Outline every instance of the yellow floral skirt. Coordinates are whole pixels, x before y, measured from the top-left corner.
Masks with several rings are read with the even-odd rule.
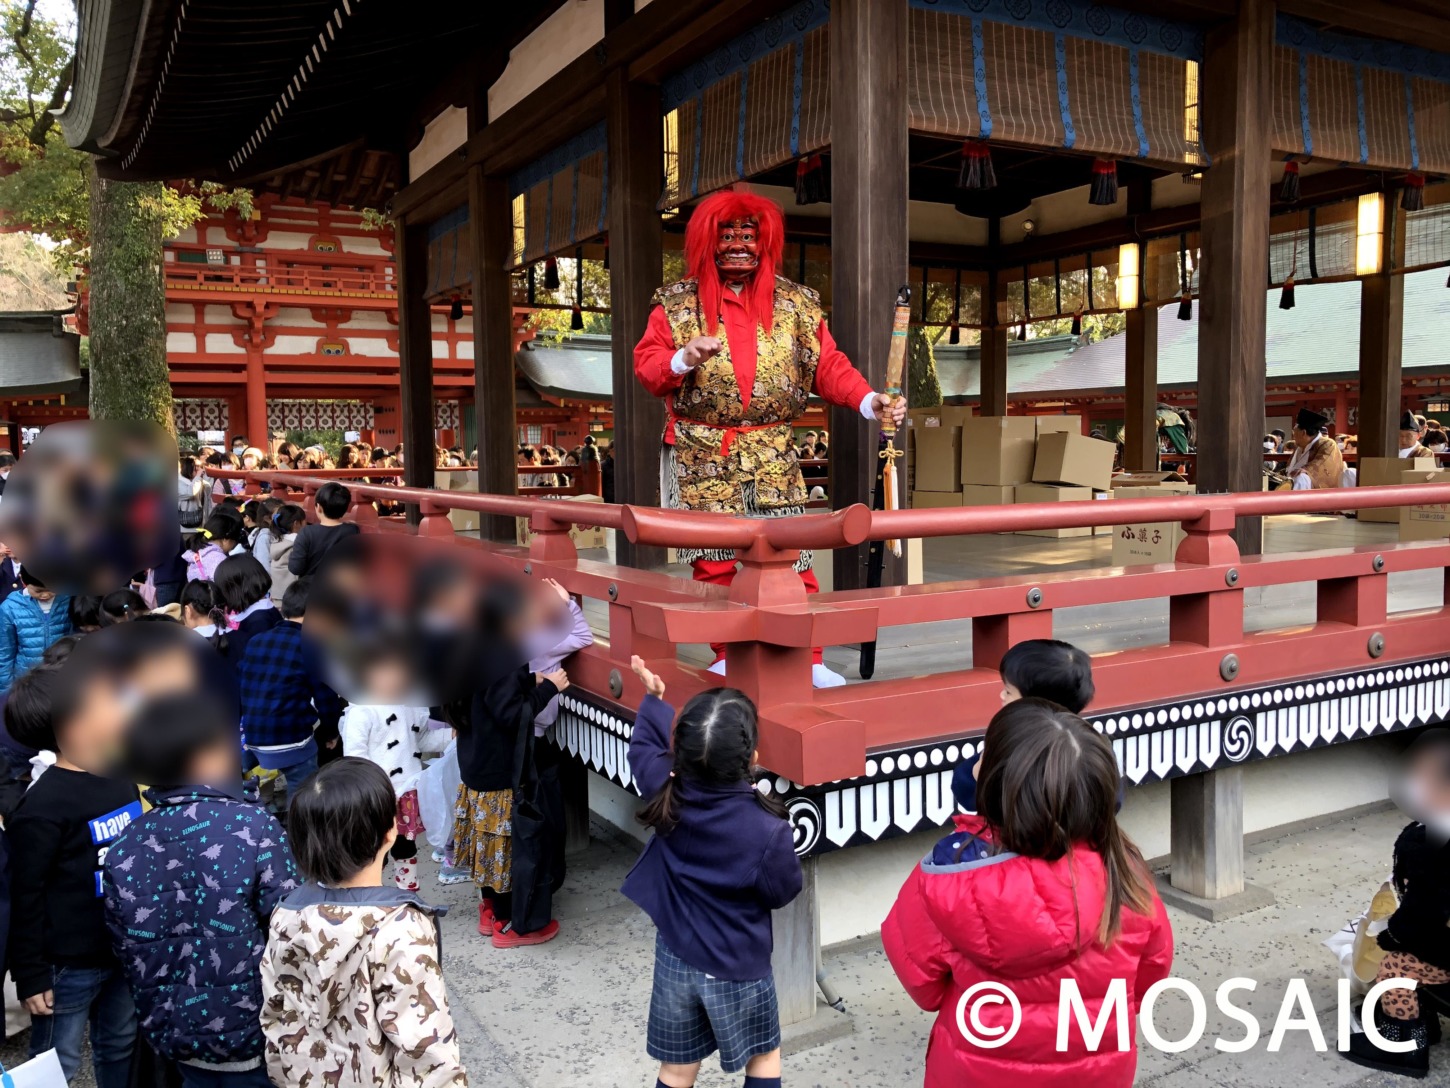
[[[454,867],[471,873],[473,881],[479,886],[501,893],[511,891],[512,789],[479,792],[460,784],[455,809],[454,840]]]

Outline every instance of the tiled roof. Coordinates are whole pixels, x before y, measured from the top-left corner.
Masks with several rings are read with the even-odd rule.
[[[1298,286],[1294,310],[1280,310],[1278,289],[1269,293],[1267,316],[1267,379],[1272,384],[1303,379],[1357,378],[1359,368],[1360,285],[1359,281]],[[1450,370],[1450,295],[1443,270],[1431,270],[1405,276],[1403,368]],[[1013,393],[1107,390],[1122,389],[1125,382],[1125,336],[1119,335],[1079,348],[1045,371],[1019,372],[1009,368],[1009,391]],[[1195,301],[1193,321],[1178,321],[1176,304],[1158,309],[1158,384],[1162,387],[1193,385],[1198,379],[1198,318],[1201,306]]]
[[[9,397],[71,392],[80,386],[79,335],[63,329],[61,312],[32,312],[28,313],[0,313],[0,394]]]

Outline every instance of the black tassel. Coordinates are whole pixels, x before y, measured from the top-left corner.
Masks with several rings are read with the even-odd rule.
[[[1295,308],[1295,299],[1294,290],[1295,288],[1294,279],[1291,277],[1285,280],[1281,293],[1279,305],[1280,310],[1289,310]]]
[[[1025,322],[1019,328],[1017,339],[1024,342],[1027,338],[1027,330]]]
[[[1192,296],[1186,292],[1181,296],[1177,312],[1177,318],[1182,321],[1188,321],[1192,320]]]
[[[813,168],[816,173],[818,198],[820,202],[831,202],[831,185],[829,164],[822,154],[818,153],[812,156]]]
[[[1300,198],[1300,166],[1296,160],[1289,158],[1285,162],[1280,191],[1280,201],[1289,204],[1296,204]]]
[[[1411,172],[1405,178],[1404,187],[1401,191],[1400,207],[1407,211],[1421,211],[1424,207],[1424,199],[1425,177],[1417,172]]]
[[[829,200],[829,182],[826,175],[823,157],[818,153],[802,157],[798,162],[795,186],[795,203],[802,206],[825,202]]]
[[[990,190],[996,188],[997,182],[989,148],[986,143],[980,140],[965,140],[961,150],[961,161],[957,185],[961,190]]]
[[[449,316],[455,322],[461,320],[464,315],[464,311],[461,296],[453,295],[451,302]]]
[[[554,290],[558,289],[560,285],[560,281],[556,258],[550,257],[545,260],[544,275],[544,287],[548,290]]]
[[[606,242],[602,260],[602,267],[605,272],[609,271],[610,267],[610,250]]]
[[[581,331],[584,327],[584,321],[581,306],[576,303],[572,308],[570,323],[570,328],[574,331]]]
[[[1111,206],[1117,203],[1118,195],[1118,181],[1117,164],[1114,159],[1095,159],[1093,166],[1089,200],[1090,204],[1101,206]]]
[[[950,344],[955,345],[960,342],[960,329],[958,324],[954,322],[950,325],[948,339]]]
[[[1072,314],[1070,332],[1073,337],[1080,337],[1082,334],[1082,311],[1077,311]]]
[[[811,203],[807,187],[808,157],[803,157],[798,160],[795,181],[795,202],[799,207]]]

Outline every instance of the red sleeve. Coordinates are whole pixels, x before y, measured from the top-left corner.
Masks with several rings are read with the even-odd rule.
[[[652,395],[662,397],[679,388],[684,376],[673,373],[671,362],[677,349],[669,322],[662,308],[656,305],[651,309],[646,330],[634,351],[634,367],[637,378]]]
[[[889,961],[908,995],[923,1009],[934,1011],[940,1008],[948,993],[952,978],[951,946],[929,914],[921,886],[924,877],[918,865],[907,878],[891,911],[881,927],[880,936]]]
[[[815,374],[814,392],[828,403],[858,411],[866,395],[872,392],[870,384],[837,346],[824,320],[817,331],[822,350]]]
[[[1169,975],[1172,964],[1174,947],[1172,929],[1161,899],[1155,893],[1153,927],[1139,963],[1135,984],[1134,1001],[1140,1001],[1148,988]]]

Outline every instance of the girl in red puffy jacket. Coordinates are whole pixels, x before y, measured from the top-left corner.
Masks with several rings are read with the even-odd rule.
[[[1002,707],[987,730],[978,787],[979,810],[992,830],[997,853],[967,864],[939,865],[928,856],[909,877],[881,931],[885,949],[901,982],[921,1008],[938,1012],[927,1053],[925,1085],[936,1088],[1016,1082],[1038,1088],[1129,1088],[1136,1068],[1134,1033],[1139,1002],[1149,986],[1167,976],[1172,958],[1172,931],[1140,853],[1116,825],[1115,809],[1119,775],[1110,744],[1079,717],[1045,700],[1025,699]],[[1065,1050],[1058,1050],[1060,1006],[1067,1029]],[[1083,1027],[1106,1027],[1092,1046]],[[1119,1049],[1118,1017],[1126,1019],[1125,1049]],[[1019,1012],[1001,994],[1003,987],[1014,996]],[[1104,1005],[1110,1006],[1108,1020],[1098,1025]]]

